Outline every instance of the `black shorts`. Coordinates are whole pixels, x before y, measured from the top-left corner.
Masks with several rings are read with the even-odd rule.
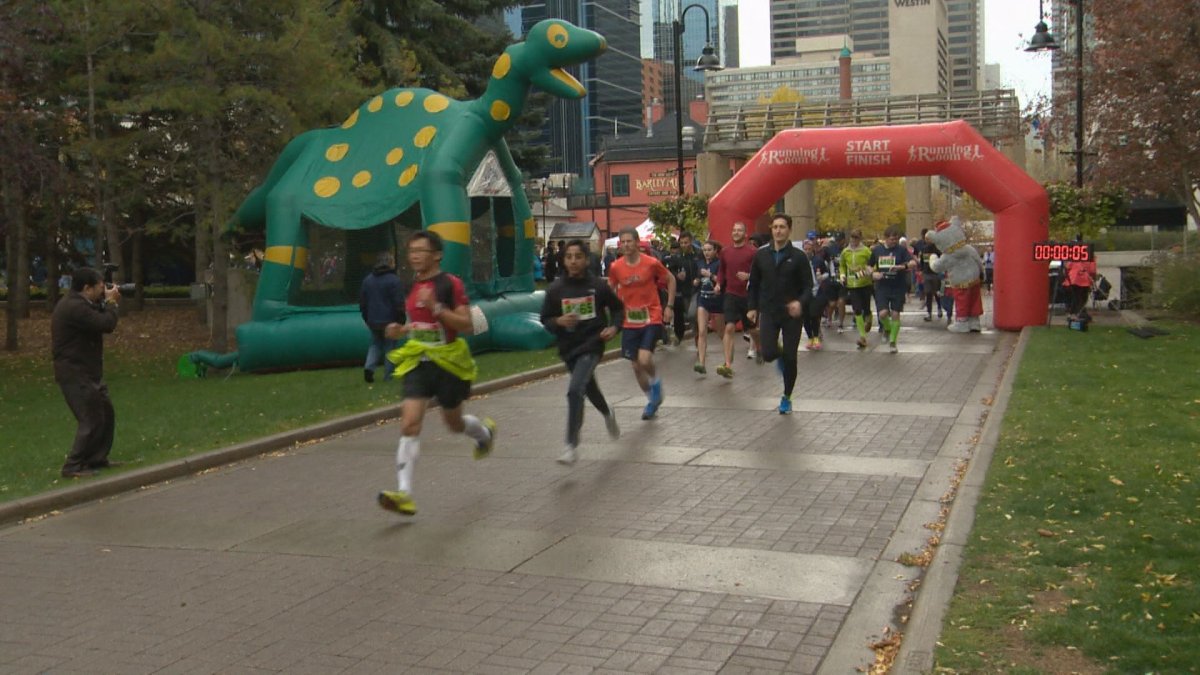
[[[705,295],[701,294],[698,298],[698,306],[712,315],[724,314],[724,295]]]
[[[906,293],[904,288],[892,288],[885,286],[875,285],[875,294],[876,312],[882,312],[885,310],[890,310],[894,312],[902,312],[904,307]]]
[[[862,287],[848,288],[848,295],[854,314],[865,315],[870,314],[871,304],[872,298],[874,294],[872,285]]]
[[[435,398],[442,409],[453,409],[462,404],[470,395],[471,382],[460,378],[445,370],[431,361],[423,361],[403,376],[403,399],[427,399]]]
[[[741,321],[744,329],[753,328],[755,324],[746,317],[748,310],[748,301],[747,297],[726,293],[724,295],[723,310],[724,319],[728,326]]]

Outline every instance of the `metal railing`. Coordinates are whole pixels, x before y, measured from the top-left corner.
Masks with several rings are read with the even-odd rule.
[[[709,152],[750,155],[776,134],[787,129],[838,126],[872,126],[913,124],[965,120],[989,140],[1012,138],[1021,134],[1020,106],[1014,91],[1009,88],[985,91],[956,93],[947,95],[914,95],[856,99],[848,101],[807,102],[712,106],[709,111],[704,136],[704,151]]]

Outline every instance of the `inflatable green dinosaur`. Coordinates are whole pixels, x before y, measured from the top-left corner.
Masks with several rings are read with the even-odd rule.
[[[193,363],[221,367],[237,364],[243,370],[279,369],[361,359],[370,338],[355,305],[304,307],[292,302],[305,277],[309,252],[305,221],[334,229],[363,230],[394,220],[419,202],[421,227],[437,232],[446,241],[442,269],[463,278],[475,303],[476,333],[469,339],[473,350],[545,348],[549,339],[537,319],[541,295],[533,293],[534,223],[520,176],[503,137],[522,110],[531,85],[562,98],[581,98],[587,93],[580,83],[561,68],[593,59],[607,48],[603,36],[553,18],[534,25],[523,42],[512,45],[496,60],[485,94],[477,100],[457,101],[427,89],[392,88],[362,104],[340,126],[303,132],[286,146],[261,185],[252,191],[235,215],[233,226],[266,230],[265,254],[253,304],[252,320],[237,327],[238,353],[222,355],[199,351],[189,355]],[[467,193],[468,181],[489,151],[497,159],[512,194],[512,219],[496,228],[492,268],[500,272],[482,283],[472,281],[471,203]]]

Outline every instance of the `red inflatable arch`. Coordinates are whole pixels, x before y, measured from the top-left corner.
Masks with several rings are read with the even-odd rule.
[[[727,244],[733,222],[753,223],[799,181],[810,179],[858,178],[942,175],[950,179],[995,214],[994,322],[998,329],[1011,330],[1044,323],[1048,293],[1047,264],[1033,262],[1032,243],[1048,237],[1049,203],[1044,189],[964,121],[944,123],[882,127],[791,129],[774,136],[709,202],[708,212],[711,237]],[[872,223],[850,224],[870,228],[879,226]]]

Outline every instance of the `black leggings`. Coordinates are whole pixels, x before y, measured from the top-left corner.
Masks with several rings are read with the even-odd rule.
[[[783,368],[784,396],[791,396],[797,377],[797,354],[802,328],[802,319],[786,316],[776,317],[761,311],[759,317],[761,351],[764,361],[770,362],[780,358]]]

